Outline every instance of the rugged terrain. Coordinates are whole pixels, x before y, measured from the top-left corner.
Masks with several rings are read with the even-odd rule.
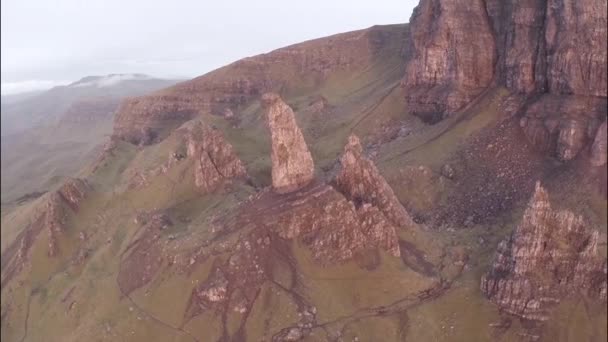
[[[606,341],[606,233],[607,229],[606,158],[606,5],[599,0],[475,1],[422,0],[408,25],[379,26],[311,41],[241,60],[197,78],[152,93],[123,101],[114,119],[112,134],[95,160],[59,188],[2,213],[2,338],[11,341],[80,341],[85,340],[186,341]]]

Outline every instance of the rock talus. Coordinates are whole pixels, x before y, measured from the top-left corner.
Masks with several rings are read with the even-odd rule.
[[[265,93],[262,98],[262,102],[266,110],[267,118],[267,122],[271,132],[272,148],[272,184],[275,191],[279,193],[286,193],[295,191],[307,185],[314,177],[314,165],[313,160],[303,136],[298,126],[292,109],[275,93]]]

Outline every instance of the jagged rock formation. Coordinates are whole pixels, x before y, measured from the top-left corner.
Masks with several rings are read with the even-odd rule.
[[[90,185],[85,180],[76,178],[71,178],[58,190],[58,194],[63,198],[72,209],[72,210],[76,211],[80,204],[87,194],[91,189]]]
[[[369,203],[362,203],[357,206],[334,188],[328,185],[319,185],[312,189],[304,192],[285,210],[275,213],[265,224],[274,228],[280,237],[287,239],[300,239],[305,245],[309,247],[315,260],[322,264],[340,263],[351,259],[359,252],[369,249],[380,248],[395,256],[400,256],[398,238],[395,225],[383,214],[381,210]]]
[[[340,160],[342,167],[335,180],[336,186],[340,191],[346,195],[348,199],[356,203],[369,203],[380,209],[385,216],[390,219],[393,224],[399,227],[406,227],[413,224],[413,221],[394,193],[392,189],[386,181],[381,175],[373,163],[363,156],[363,150],[359,139],[356,135],[351,135]]]
[[[429,0],[421,2],[415,10],[410,21],[411,25],[411,40],[413,55],[408,65],[404,82],[406,96],[412,112],[428,122],[434,123],[442,119],[443,115],[448,115],[460,109],[487,87],[492,80],[496,53],[495,44],[483,1],[458,0],[454,1]],[[470,36],[476,36],[473,41]]]
[[[524,110],[523,128],[529,140],[540,149],[565,160],[575,158],[591,139],[586,138],[591,129],[591,138],[606,115],[607,101],[607,6],[604,0],[544,0],[522,1],[481,0],[471,1],[422,0],[411,18],[411,54],[403,84],[411,111],[432,123],[461,109],[489,86],[502,85],[514,92],[528,97],[530,106]],[[468,39],[473,34],[477,39]]]
[[[221,185],[234,179],[246,177],[247,173],[243,164],[234,151],[232,145],[227,142],[220,131],[209,126],[201,122],[197,122],[189,131],[187,137],[187,156],[195,159],[195,183],[198,188],[206,193],[214,191]]]
[[[608,151],[607,146],[607,123],[605,120],[598,130],[592,146],[591,155],[591,164],[594,166],[602,166],[606,164],[607,160],[607,155]]]
[[[155,141],[170,127],[175,127],[199,114],[227,113],[228,108],[237,119],[240,110],[260,97],[265,92],[288,88],[297,88],[307,82],[315,84],[322,82],[334,73],[362,69],[382,50],[393,49],[398,50],[403,39],[404,26],[399,25],[377,26],[364,30],[340,34],[325,38],[318,39],[283,48],[264,54],[241,60],[197,78],[149,95],[126,100],[121,105],[114,120],[114,136],[136,144],[149,144]]]
[[[272,181],[273,189],[280,193],[285,193],[295,191],[310,183],[314,176],[314,164],[309,150],[302,134],[298,126],[292,109],[275,93],[267,93],[261,98],[267,114],[267,122],[271,133],[272,147]]]
[[[52,193],[45,204],[44,215],[44,226],[48,233],[48,255],[52,257],[56,256],[58,251],[57,242],[58,236],[63,233],[65,221],[65,213],[61,205],[62,201],[61,196],[56,193]]]
[[[495,260],[490,271],[481,279],[481,289],[487,297],[506,312],[531,320],[548,320],[548,309],[551,303],[557,303],[566,296],[585,292],[591,296],[606,300],[606,261],[597,255],[598,232],[588,228],[584,218],[569,211],[552,209],[547,192],[537,183],[534,195],[530,201],[521,222],[509,239],[500,243]]]

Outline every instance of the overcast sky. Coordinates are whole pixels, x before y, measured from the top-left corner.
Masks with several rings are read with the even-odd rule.
[[[241,58],[269,51],[287,45],[336,33],[365,28],[377,24],[390,24],[407,22],[418,0],[314,0],[296,1],[274,0],[161,0],[1,0],[1,77],[3,94],[32,90],[74,81],[84,76],[114,73],[143,73],[158,77],[175,78],[192,78]]]

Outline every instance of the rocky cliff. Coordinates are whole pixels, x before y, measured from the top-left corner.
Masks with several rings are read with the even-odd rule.
[[[502,86],[529,99],[521,112],[524,118],[522,126],[530,142],[542,150],[563,160],[574,159],[592,138],[599,124],[606,117],[607,75],[607,6],[604,0],[535,0],[531,1],[515,0],[508,1],[490,0],[460,1],[434,0],[422,0],[411,18],[411,54],[403,84],[406,98],[413,113],[432,123],[463,108],[470,103],[485,89],[491,86]]]
[[[169,128],[174,127],[200,114],[224,115],[224,113],[234,113],[234,115],[268,91],[288,92],[303,87],[313,87],[338,72],[351,72],[365,67],[378,54],[388,47],[403,40],[404,26],[395,25],[372,28],[314,40],[276,50],[269,53],[243,59],[224,67],[194,79],[149,95],[126,100],[121,105],[114,122],[114,136],[138,144],[149,144],[153,142]]]
[[[548,194],[538,182],[534,194],[529,203],[522,220],[509,239],[500,243],[495,260],[490,271],[481,279],[481,289],[487,297],[506,312],[532,320],[547,320],[550,307],[565,297],[583,293],[606,301],[606,259],[599,256],[597,252],[599,232],[590,228],[584,218],[566,210],[556,210],[551,207]]]
[[[463,0],[454,1],[432,0],[422,0],[415,10],[410,21],[412,52],[403,83],[411,111],[426,121],[433,123],[460,109],[491,84],[496,56],[495,42],[484,2]]]

